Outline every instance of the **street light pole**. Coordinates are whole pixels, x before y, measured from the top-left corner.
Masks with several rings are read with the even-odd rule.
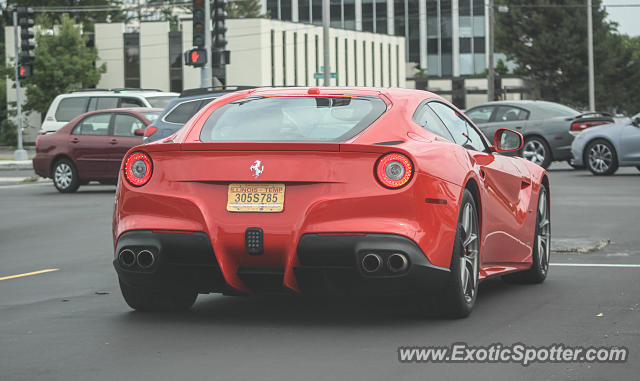
[[[322,13],[323,35],[323,55],[324,59],[323,82],[323,86],[330,86],[330,63],[329,48],[330,44],[329,39],[330,8],[329,0],[322,0]]]
[[[488,78],[487,76],[488,84],[488,101],[495,101],[495,87],[494,58],[494,0],[489,0],[488,11],[487,9],[488,21],[488,46]]]
[[[593,36],[592,4],[592,0],[587,0],[587,6],[588,38],[588,70],[589,104],[589,111],[595,111],[595,91],[594,68]]]

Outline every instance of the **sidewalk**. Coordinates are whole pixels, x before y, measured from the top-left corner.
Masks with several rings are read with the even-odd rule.
[[[0,160],[0,170],[26,169],[33,169],[32,161],[30,160],[19,161],[9,160]]]
[[[0,171],[3,170],[29,169],[33,169],[32,163],[31,159],[22,161],[17,161],[13,160],[14,152],[16,147],[8,146],[0,146]],[[26,146],[25,148],[29,157],[32,158],[35,154],[35,147],[31,146]]]

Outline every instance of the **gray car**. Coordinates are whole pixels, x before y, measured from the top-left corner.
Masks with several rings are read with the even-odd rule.
[[[552,161],[568,161],[572,158],[571,153],[571,144],[574,138],[574,134],[597,125],[613,122],[613,118],[605,114],[595,113],[581,113],[569,107],[556,103],[544,101],[523,100],[521,101],[499,101],[486,103],[469,109],[464,113],[475,122],[485,135],[491,137],[498,128],[507,128],[520,132],[524,137],[524,146],[520,152],[521,156],[545,168],[549,166]],[[573,167],[578,167],[577,163],[572,163]]]
[[[633,117],[609,126],[602,126],[588,129],[576,137],[572,145],[573,160],[575,164],[584,165],[595,175],[612,175],[621,166],[636,166],[640,171],[640,113]]]

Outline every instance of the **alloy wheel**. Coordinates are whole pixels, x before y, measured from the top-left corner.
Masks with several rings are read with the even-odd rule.
[[[523,149],[523,153],[522,154],[524,158],[536,164],[541,165],[545,161],[546,155],[546,151],[544,145],[540,141],[536,140],[529,140],[525,145]]]
[[[71,184],[73,175],[71,167],[66,163],[61,163],[56,166],[55,171],[54,180],[59,187],[60,188],[64,189],[68,188]]]
[[[603,173],[607,171],[610,167],[613,161],[613,155],[611,151],[608,146],[602,143],[597,143],[590,148],[589,155],[589,164],[594,171],[599,173]]]
[[[537,214],[537,246],[539,265],[540,269],[545,275],[548,270],[550,251],[550,234],[551,236],[550,222],[549,209],[546,190],[543,189],[540,196]]]
[[[462,243],[463,251],[460,260],[460,270],[461,284],[463,289],[465,301],[470,304],[476,294],[478,271],[478,250],[479,246],[478,235],[478,227],[477,214],[474,206],[470,201],[464,205],[462,217],[463,237]]]

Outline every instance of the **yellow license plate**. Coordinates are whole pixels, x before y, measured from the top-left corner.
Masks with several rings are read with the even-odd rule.
[[[243,184],[235,183],[229,185],[228,190],[227,211],[236,212],[281,212],[283,209],[285,188],[285,184],[249,183]]]

